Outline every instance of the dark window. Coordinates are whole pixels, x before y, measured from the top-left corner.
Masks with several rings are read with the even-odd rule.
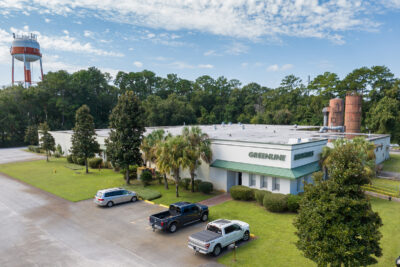
[[[114,196],[118,196],[123,194],[124,190],[119,190],[114,192]]]
[[[242,230],[240,229],[242,228],[238,225],[234,224],[235,225],[232,225],[234,229],[234,231]]]
[[[196,206],[193,206],[191,209],[192,212],[198,212],[199,210],[200,209]]]
[[[110,197],[111,195],[111,193],[106,193],[105,192],[104,197]]]
[[[235,228],[234,225],[232,225],[225,228],[225,234],[228,234],[233,232],[234,230],[235,232]]]

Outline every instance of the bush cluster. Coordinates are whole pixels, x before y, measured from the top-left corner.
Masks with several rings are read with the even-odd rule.
[[[191,178],[183,178],[179,181],[179,185],[185,189],[185,190],[189,190],[189,187],[191,183]]]
[[[66,158],[68,163],[74,163],[73,160],[73,158],[71,154],[69,154],[69,156],[68,154]]]
[[[146,170],[142,171],[142,172],[140,176],[140,179],[144,186],[146,186],[150,184],[153,178],[152,174],[150,170]]]
[[[53,156],[56,158],[60,158],[62,154],[59,154],[61,153],[57,151],[55,152],[54,152]]]
[[[130,165],[129,168],[129,178],[130,180],[135,179],[137,179],[137,170],[138,166],[136,165]],[[124,179],[125,179],[126,172],[126,168],[121,168],[119,172],[123,175]],[[115,167],[116,170],[119,167]],[[145,171],[144,169],[143,171]]]
[[[200,189],[199,188],[200,183],[203,181],[199,179],[195,179],[194,182],[194,189],[197,193]]]
[[[288,211],[293,212],[297,212],[299,208],[299,204],[302,197],[301,195],[294,195],[290,194],[287,199],[287,205]]]
[[[103,160],[102,158],[97,157],[89,159],[88,165],[93,169],[97,169],[102,166]]]
[[[199,191],[205,194],[208,194],[212,192],[213,190],[213,184],[210,182],[203,181],[199,183]]]
[[[263,205],[263,201],[266,194],[271,194],[271,192],[270,191],[262,190],[256,190],[255,193],[255,199],[258,203],[259,205]]]
[[[236,200],[243,200],[247,201],[254,200],[254,190],[250,188],[245,186],[238,185],[236,186],[232,186],[230,189],[230,193],[232,198]]]
[[[79,157],[73,155],[72,157],[73,163],[77,164],[78,165],[84,166],[85,164],[85,159],[81,158],[77,158]]]
[[[274,193],[276,194],[267,194],[264,196],[263,203],[264,207],[269,211],[274,212],[284,212],[288,210],[287,199],[288,198],[286,195],[278,193]]]
[[[36,146],[32,145],[29,145],[28,148],[29,151],[35,152]]]

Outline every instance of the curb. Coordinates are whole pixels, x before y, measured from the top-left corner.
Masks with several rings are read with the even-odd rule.
[[[163,204],[156,204],[155,202],[146,200],[142,200],[145,202],[153,205],[157,205],[164,208],[168,208],[170,207]]]

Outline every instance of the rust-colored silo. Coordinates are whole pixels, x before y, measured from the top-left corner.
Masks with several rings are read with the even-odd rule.
[[[346,96],[345,111],[345,122],[346,132],[353,133],[360,133],[361,124],[361,120],[362,112],[361,114],[362,102],[362,96],[358,95],[348,95]]]
[[[343,100],[339,98],[334,98],[336,99],[331,99],[329,103],[329,122],[328,126],[343,126],[344,124],[344,105]]]

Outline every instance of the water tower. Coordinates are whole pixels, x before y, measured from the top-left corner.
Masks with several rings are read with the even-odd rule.
[[[29,87],[32,83],[31,76],[31,62],[36,62],[38,59],[40,63],[41,77],[43,81],[42,57],[40,50],[40,46],[37,40],[37,35],[33,34],[27,35],[19,35],[13,34],[13,38],[14,38],[10,52],[12,56],[12,83],[14,86],[14,59],[24,62],[24,83],[25,87]]]

